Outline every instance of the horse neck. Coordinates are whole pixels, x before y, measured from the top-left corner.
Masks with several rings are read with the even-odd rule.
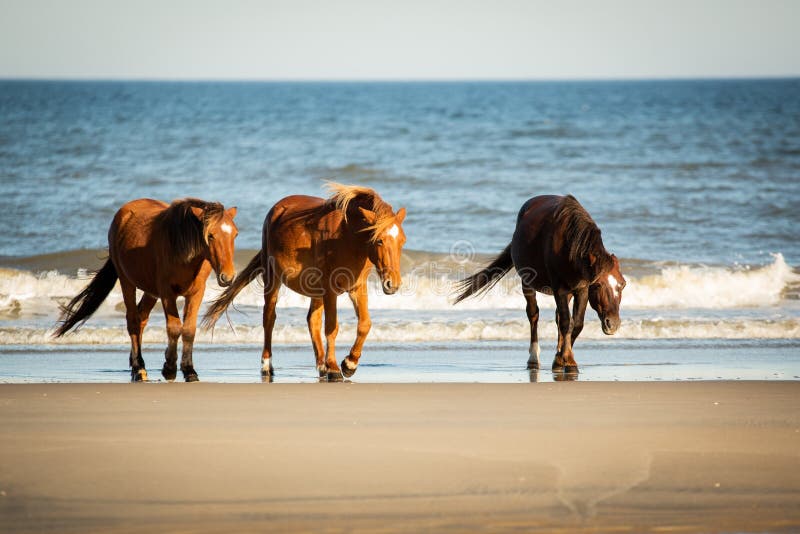
[[[351,223],[345,222],[344,217],[340,214],[336,214],[338,220],[332,229],[330,236],[325,239],[331,239],[331,245],[335,247],[336,255],[339,259],[339,263],[346,264],[358,264],[369,260],[369,245],[367,233],[357,231],[360,230]],[[350,222],[353,220],[354,215],[347,218]]]

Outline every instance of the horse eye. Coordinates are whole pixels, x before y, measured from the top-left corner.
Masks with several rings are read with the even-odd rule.
[[[213,234],[209,234],[208,238],[210,242],[211,241],[214,241],[215,238]]]
[[[376,239],[376,245],[378,246],[382,246],[384,244],[382,239],[378,239],[377,241]]]

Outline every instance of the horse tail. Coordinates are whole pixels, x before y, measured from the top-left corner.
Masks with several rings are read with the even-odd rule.
[[[489,290],[506,274],[510,271],[513,266],[513,261],[511,255],[511,245],[509,244],[490,264],[480,271],[463,280],[459,281],[456,285],[456,290],[458,294],[453,304],[455,304],[473,295],[483,293]]]
[[[95,274],[90,283],[66,305],[60,306],[61,311],[60,324],[53,334],[54,337],[61,337],[72,329],[80,326],[96,311],[112,290],[118,278],[113,262],[109,259]]]
[[[212,302],[202,320],[202,326],[207,329],[213,327],[219,318],[225,311],[233,301],[240,291],[246,287],[262,270],[261,250],[250,261],[243,271],[237,275],[231,285],[227,287],[219,297]]]

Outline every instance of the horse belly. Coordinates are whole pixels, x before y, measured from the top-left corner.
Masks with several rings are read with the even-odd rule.
[[[284,274],[281,281],[285,285],[290,289],[302,295],[313,298],[321,298],[325,295],[327,291],[324,283],[325,275],[315,268],[301,270],[289,275]]]
[[[522,246],[520,246],[512,242],[512,259],[518,276],[520,277],[523,287],[531,289],[547,294],[552,295],[552,285],[539,245],[535,241]]]

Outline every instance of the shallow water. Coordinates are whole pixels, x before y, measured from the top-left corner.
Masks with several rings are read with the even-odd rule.
[[[576,348],[576,358],[581,369],[578,376],[551,373],[549,369],[554,348],[550,342],[542,342],[541,370],[533,373],[526,369],[527,355],[526,344],[517,342],[372,344],[364,354],[356,374],[350,380],[355,383],[474,382],[498,383],[551,382],[555,380],[606,381],[755,380],[800,380],[800,343],[793,341],[727,342],[689,342],[681,340],[649,340],[645,341],[591,342],[580,343]],[[20,347],[0,347],[0,383],[53,382],[128,382],[130,378],[127,362],[128,346]],[[220,345],[195,351],[194,365],[202,381],[231,383],[260,382],[260,345]],[[303,383],[318,382],[311,347],[304,344],[288,344],[275,346],[273,360],[275,370],[274,383]],[[145,346],[144,355],[151,382],[164,382],[159,372],[163,363],[162,346]]]

